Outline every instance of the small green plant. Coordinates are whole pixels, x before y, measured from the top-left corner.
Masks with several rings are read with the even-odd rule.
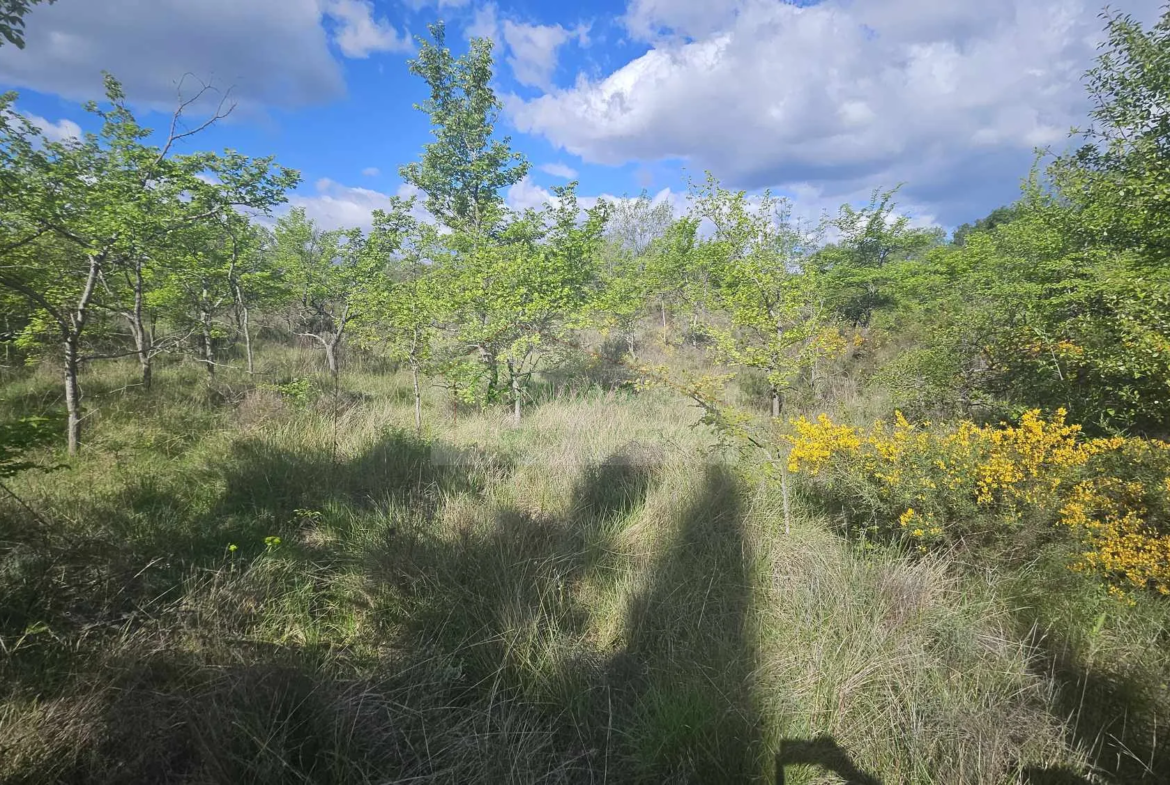
[[[296,408],[303,408],[310,404],[316,397],[311,379],[299,377],[286,382],[261,385],[262,388],[273,391]]]
[[[316,525],[321,523],[323,519],[323,514],[321,511],[309,508],[298,508],[293,511],[295,521],[303,525],[311,524]]]
[[[266,553],[272,554],[281,546],[282,542],[281,538],[278,536],[269,536],[264,538],[264,542],[266,549]]]

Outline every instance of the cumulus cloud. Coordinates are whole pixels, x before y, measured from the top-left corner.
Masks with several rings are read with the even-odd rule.
[[[491,1],[478,7],[471,21],[465,28],[465,34],[468,39],[475,38],[486,38],[490,40],[498,47],[501,43],[500,25],[497,5]]]
[[[542,171],[552,176],[568,180],[576,178],[578,174],[576,170],[562,163],[556,162],[544,164],[538,167]]]
[[[558,24],[542,25],[501,18],[497,4],[491,1],[477,7],[474,15],[463,30],[467,38],[486,38],[492,41],[498,49],[506,53],[505,60],[517,81],[521,84],[546,90],[551,88],[552,78],[558,65],[560,47],[574,40],[581,46],[589,46],[589,26],[579,25],[571,29]]]
[[[828,0],[811,6],[770,0],[631,0],[623,21],[630,36],[652,44],[646,53],[601,79],[579,75],[575,85],[531,99],[507,98],[508,112],[519,131],[542,135],[559,147],[592,162],[618,164],[633,160],[685,159],[692,168],[708,169],[737,188],[813,183],[828,198],[865,191],[874,186],[908,182],[903,197],[936,212],[942,220],[962,220],[1012,197],[1036,146],[1063,142],[1070,127],[1084,120],[1086,104],[1079,76],[1091,62],[1101,33],[1096,4],[1087,0],[988,0],[979,4],[917,0]],[[1128,10],[1149,17],[1161,0],[1131,0]]]
[[[315,105],[344,97],[345,84],[340,64],[331,50],[330,41],[347,57],[365,57],[375,51],[409,51],[412,45],[405,31],[399,33],[383,18],[375,18],[370,0],[153,0],[145,3],[138,0],[62,0],[35,6],[26,19],[27,48],[0,47],[0,83],[81,100],[103,97],[101,70],[107,70],[121,81],[131,101],[167,111],[175,106],[177,87],[186,73],[227,89],[244,111]]]
[[[345,185],[328,178],[321,178],[314,183],[314,195],[294,194],[289,197],[290,207],[304,207],[307,216],[315,221],[325,230],[343,229],[357,227],[368,231],[371,225],[371,217],[374,210],[389,210],[391,205],[391,195],[377,190]],[[394,194],[402,198],[419,197],[420,193],[416,187],[402,183]],[[432,216],[422,207],[422,198],[418,198],[411,214],[419,220],[433,222]]]
[[[317,0],[202,0],[197,4],[182,0],[108,0],[99,4],[85,0],[60,0],[54,4],[37,4],[27,18],[27,48],[0,47],[0,82],[77,99],[99,98],[102,94],[102,68],[122,80],[130,99],[167,109],[174,106],[177,85],[186,72],[224,86],[234,85],[233,95],[244,105],[291,107],[328,101],[344,95],[345,87],[339,64],[331,55]]]
[[[583,46],[588,45],[588,29],[582,25],[571,31],[558,24],[544,25],[521,23],[505,20],[502,27],[502,36],[510,52],[507,61],[517,81],[524,85],[548,89],[557,66],[560,47],[574,38]]]
[[[551,192],[536,184],[527,174],[519,181],[510,186],[505,196],[505,204],[513,210],[522,211],[528,209],[541,209],[544,205],[552,203],[554,198]]]
[[[333,19],[338,28],[334,32],[334,40],[345,56],[352,58],[366,58],[373,52],[410,52],[414,48],[409,34],[404,31],[400,34],[385,18],[374,18],[372,0],[326,0],[321,10]]]
[[[69,139],[79,139],[82,135],[82,130],[78,124],[67,119],[62,119],[56,123],[32,113],[22,113],[41,133],[48,141],[57,142]]]

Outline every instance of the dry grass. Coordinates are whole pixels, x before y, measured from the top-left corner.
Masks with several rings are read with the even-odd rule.
[[[1041,668],[998,581],[975,583],[950,562],[859,551],[833,533],[810,500],[799,499],[792,533],[785,536],[775,492],[748,483],[741,460],[718,452],[692,409],[665,393],[639,394],[581,386],[532,408],[518,428],[500,411],[453,413],[440,390],[428,390],[424,439],[415,439],[405,379],[362,369],[348,373],[336,399],[319,379],[316,399],[294,402],[224,373],[210,390],[195,367],[164,368],[151,395],[125,386],[132,369],[109,365],[85,381],[94,405],[91,446],[77,463],[54,473],[25,473],[12,486],[51,522],[42,527],[15,505],[0,502],[0,777],[4,782],[772,782],[779,752],[791,783],[832,782],[832,770],[861,783],[1018,783],[1023,769],[1085,771],[1091,756],[1060,710],[1058,682]],[[51,404],[51,379],[37,375],[11,382],[0,397],[9,411]],[[265,379],[287,380],[312,370],[316,356],[272,349],[263,356]]]

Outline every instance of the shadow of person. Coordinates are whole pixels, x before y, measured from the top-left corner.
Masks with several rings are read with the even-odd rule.
[[[627,606],[624,647],[609,663],[622,736],[614,754],[630,756],[633,770],[642,772],[643,781],[743,782],[760,780],[767,767],[755,681],[757,655],[751,619],[751,547],[744,535],[741,487],[725,466],[706,465],[698,484],[673,517],[675,529],[649,569],[649,578]]]
[[[1030,766],[1021,770],[1021,782],[1025,785],[1092,785],[1091,781],[1072,770],[1065,767],[1045,768]]]
[[[776,759],[776,785],[785,785],[785,767],[789,765],[817,766],[842,778],[847,785],[882,785],[880,780],[858,768],[847,753],[831,736],[823,735],[810,739],[782,739],[779,744]]]

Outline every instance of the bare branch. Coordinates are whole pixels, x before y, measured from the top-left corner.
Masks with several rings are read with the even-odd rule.
[[[152,165],[147,169],[148,173],[164,160],[176,142],[199,133],[232,113],[238,104],[232,102],[229,106],[228,102],[233,88],[229,87],[222,95],[219,104],[211,117],[197,127],[182,131],[178,130],[183,113],[209,92],[220,92],[210,83],[200,82],[200,89],[189,99],[182,99],[183,85],[188,77],[196,78],[188,72],[180,79],[177,89],[179,103],[172,116],[167,139]]]
[[[294,335],[312,338],[318,341],[323,345],[328,345],[325,339],[319,335],[314,333],[294,333]]]

